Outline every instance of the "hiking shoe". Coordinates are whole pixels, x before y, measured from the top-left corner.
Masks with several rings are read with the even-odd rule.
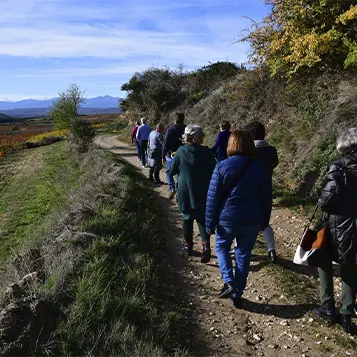
[[[177,191],[170,191],[170,193],[168,197],[170,200],[174,199],[176,192]]]
[[[334,307],[325,305],[321,305],[320,307],[314,310],[314,313],[321,318],[325,319],[328,323],[332,324],[336,323],[337,319],[336,313]]]
[[[352,316],[348,315],[341,314],[341,318],[340,322],[341,326],[346,333],[353,335],[357,335],[356,327],[352,322]]]
[[[210,261],[211,255],[211,250],[207,242],[206,242],[201,245],[203,245],[203,249],[201,257],[201,263],[208,263]]]
[[[153,181],[152,182],[154,181],[153,177],[149,177],[149,179],[148,177],[149,181]]]
[[[230,298],[232,295],[236,293],[236,289],[232,286],[229,284],[225,283],[222,289],[220,295],[219,293],[219,298],[226,299]]]
[[[180,250],[184,257],[187,257],[192,255],[193,249],[193,245],[186,242],[185,242],[180,245]]]
[[[277,262],[277,258],[276,251],[274,250],[272,250],[268,252],[269,260],[270,258],[271,263],[276,264]]]
[[[341,326],[346,333],[348,333],[353,336],[357,336],[357,332],[356,327],[352,322],[352,316],[348,315],[341,315],[341,322],[340,320]]]
[[[242,308],[242,297],[237,297],[231,296],[231,299],[235,308],[240,309]]]
[[[159,185],[163,185],[166,183],[164,182],[160,180],[161,181],[156,181],[154,182]]]

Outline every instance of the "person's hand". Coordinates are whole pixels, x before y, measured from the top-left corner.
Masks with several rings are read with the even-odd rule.
[[[166,157],[163,157],[162,161],[165,166],[166,164]]]

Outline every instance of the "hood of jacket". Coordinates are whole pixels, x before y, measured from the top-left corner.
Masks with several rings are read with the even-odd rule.
[[[206,160],[207,156],[206,157],[207,153],[205,153],[205,149],[209,149],[206,147],[204,147],[198,144],[186,144],[180,149],[182,150],[182,154],[187,162],[191,165],[194,166],[202,164]]]

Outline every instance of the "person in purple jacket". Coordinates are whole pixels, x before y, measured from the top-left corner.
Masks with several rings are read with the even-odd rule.
[[[231,133],[230,131],[231,125],[229,121],[223,121],[220,125],[220,131],[217,136],[215,144],[211,149],[215,155],[218,162],[226,159],[228,157],[227,154],[227,147],[229,138]]]

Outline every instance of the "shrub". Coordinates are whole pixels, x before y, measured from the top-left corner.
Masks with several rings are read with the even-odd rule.
[[[95,130],[89,122],[78,117],[76,117],[71,120],[70,130],[72,135],[70,139],[72,143],[81,153],[87,151],[91,143],[93,142],[96,132]]]
[[[85,101],[83,97],[84,94],[77,85],[73,84],[72,86],[68,88],[65,92],[60,92],[58,101],[55,102],[52,107],[49,114],[50,118],[54,121],[55,125],[58,130],[65,129],[70,129],[71,125],[71,121],[78,116],[78,113],[80,104],[84,103]]]

